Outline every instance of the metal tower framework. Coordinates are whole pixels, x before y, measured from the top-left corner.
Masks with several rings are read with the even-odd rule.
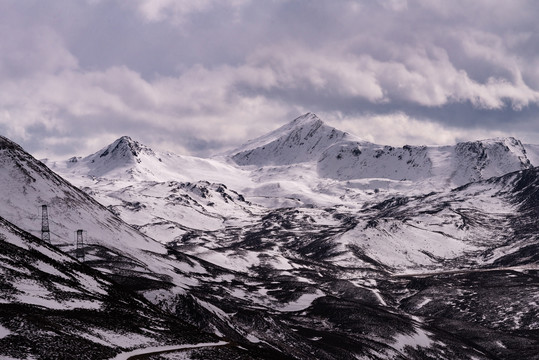
[[[76,250],[75,255],[77,259],[81,259],[84,263],[85,256],[84,251],[84,243],[83,236],[84,230],[80,229],[76,231]]]
[[[46,242],[51,243],[50,237],[50,233],[48,217],[48,212],[47,205],[42,205],[42,218],[41,235],[41,239]]]

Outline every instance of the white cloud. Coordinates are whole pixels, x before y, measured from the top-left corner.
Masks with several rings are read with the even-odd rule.
[[[397,11],[402,11],[408,8],[408,1],[406,0],[379,0],[383,7],[390,10]]]
[[[344,117],[339,113],[329,113],[322,115],[328,119],[328,123],[368,141],[384,145],[402,146],[407,144],[420,145],[447,145],[454,144],[460,141],[483,139],[507,136],[509,135],[501,131],[495,130],[476,129],[472,130],[455,127],[449,127],[432,121],[416,119],[400,112],[381,115],[374,114],[353,117]]]
[[[11,24],[0,24],[0,31],[2,34],[0,41],[0,79],[5,78],[23,78],[29,75],[37,73],[55,73],[63,69],[74,69],[77,65],[77,60],[66,48],[61,36],[48,26],[40,26],[23,29],[11,27]]]
[[[266,82],[262,83],[262,87],[287,90],[288,89],[325,93],[340,96],[364,98],[374,102],[383,100],[384,95],[383,90],[378,83],[376,74],[367,66],[369,59],[365,57],[346,56],[346,54],[330,55],[323,51],[317,52],[309,50],[291,44],[280,47],[270,47],[259,50],[249,58],[244,68],[253,73],[261,70],[266,73]],[[252,86],[257,86],[257,82],[249,81]]]
[[[251,135],[253,128],[262,128],[255,121],[263,121],[270,131],[273,118],[286,118],[286,106],[259,96],[243,96],[232,91],[235,79],[242,76],[241,69],[222,68],[212,71],[196,66],[177,78],[159,78],[152,82],[142,79],[139,74],[124,67],[114,67],[101,71],[65,70],[57,74],[38,74],[20,81],[11,81],[0,89],[0,106],[3,110],[0,123],[8,129],[8,135],[27,140],[40,135],[34,131],[48,131],[56,137],[80,136],[82,142],[93,144],[92,138],[105,133],[110,141],[124,134],[147,139],[160,138],[162,142],[173,144],[172,150],[189,153],[186,145],[173,140],[180,138],[184,143],[188,137],[209,141],[216,141],[221,144],[237,144]],[[219,146],[213,148],[209,145],[210,150],[217,151]]]
[[[76,68],[71,61],[48,72],[39,72],[25,78],[6,82],[0,90],[0,105],[4,110],[0,123],[6,125],[11,133],[26,140],[38,128],[60,136],[67,136],[76,133],[82,122],[92,119],[94,126],[82,126],[84,131],[96,134],[111,133],[110,137],[122,135],[126,132],[149,139],[157,138],[156,133],[167,134],[158,137],[162,143],[173,143],[172,139],[180,134],[184,143],[187,136],[210,142],[215,141],[213,151],[226,144],[237,144],[259,134],[262,129],[269,131],[274,123],[285,120],[301,106],[264,95],[265,90],[288,91],[317,94],[327,97],[361,99],[375,103],[399,100],[431,107],[443,105],[455,101],[469,101],[480,107],[501,108],[505,99],[510,99],[515,109],[537,101],[538,95],[519,79],[514,83],[505,80],[489,79],[484,85],[471,80],[465,72],[454,68],[443,49],[428,50],[404,49],[405,62],[377,60],[367,55],[327,54],[289,46],[280,49],[273,47],[259,50],[243,64],[232,66],[226,65],[209,68],[199,65],[193,66],[176,77],[158,77],[151,81],[142,78],[140,74],[124,66],[111,67],[103,70],[87,71]],[[366,120],[352,118],[341,123],[348,126],[357,121],[368,129],[367,136],[378,140],[382,134],[394,134],[382,142],[399,142],[403,139],[412,139],[449,142],[463,135],[433,123],[428,124],[399,115],[388,117],[374,117],[377,127],[369,127]],[[175,151],[189,152],[187,144],[178,143],[173,147]],[[247,86],[250,90],[245,93],[240,89]],[[203,151],[195,147],[192,151]]]
[[[500,119],[481,126],[481,120],[471,119],[478,128],[472,132],[452,126],[445,109],[456,103],[476,108],[478,118],[502,110],[516,118],[529,107],[539,106],[539,60],[536,43],[537,24],[529,19],[533,3],[519,2],[515,5],[469,2],[385,0],[380,2],[350,1],[333,4],[285,1],[257,2],[242,0],[212,0],[190,1],[161,0],[101,1],[71,3],[78,11],[65,11],[74,17],[58,26],[47,5],[37,9],[19,2],[6,2],[0,6],[0,126],[10,136],[32,143],[38,139],[58,153],[70,151],[77,145],[79,154],[95,150],[95,144],[124,134],[183,153],[209,153],[234,145],[270,130],[304,111],[315,111],[373,140],[392,143],[420,142],[449,143],[461,138],[497,136],[506,119]],[[91,35],[101,29],[99,21],[114,21],[118,33]],[[432,121],[419,120],[404,114],[410,108],[428,113]],[[85,41],[94,41],[91,59],[85,57]],[[130,63],[125,59],[132,54],[140,54],[140,61]],[[84,14],[93,10],[94,23],[84,19]],[[536,133],[538,124],[529,121],[524,124]],[[153,65],[156,59],[167,58],[161,68]],[[374,114],[368,117],[353,115],[365,113],[364,105]],[[203,48],[211,38],[212,52]],[[100,48],[117,50],[101,55]],[[391,115],[376,115],[377,108],[382,113],[396,111]],[[106,18],[110,7],[116,17]],[[228,25],[214,27],[204,21]],[[349,115],[341,118],[336,115],[339,110]],[[110,60],[91,63],[102,56]],[[236,20],[238,26],[227,26]]]
[[[139,12],[146,21],[154,22],[165,21],[169,21],[175,24],[181,24],[187,19],[189,15],[200,13],[207,12],[218,6],[223,6],[234,9],[239,9],[251,0],[198,0],[194,1],[190,0],[129,0],[124,2],[129,5],[134,4]]]
[[[532,89],[523,81],[518,70],[512,80],[492,77],[483,83],[472,80],[464,70],[455,68],[444,49],[433,46],[429,48],[401,46],[399,58],[392,60],[378,60],[367,54],[354,55],[341,49],[330,47],[318,49],[314,51],[296,46],[289,45],[281,47],[271,47],[260,50],[251,57],[242,69],[248,68],[251,73],[261,72],[265,75],[258,87],[286,90],[292,89],[303,92],[321,93],[331,97],[348,97],[368,100],[375,103],[402,100],[429,107],[440,106],[453,102],[470,102],[480,108],[493,109],[502,108],[508,99],[516,110],[539,101],[539,92]],[[256,82],[250,81],[251,86],[257,86]]]

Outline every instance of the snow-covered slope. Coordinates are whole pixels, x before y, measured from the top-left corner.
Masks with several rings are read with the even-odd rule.
[[[381,179],[418,182],[427,180],[431,187],[440,189],[448,186],[458,186],[474,181],[502,175],[508,172],[526,169],[532,166],[520,141],[513,138],[503,138],[461,143],[454,146],[413,146],[407,145],[401,148],[374,144],[362,140],[324,124],[316,115],[308,113],[269,134],[253,140],[242,147],[232,152],[230,156],[240,166],[250,165],[255,168],[280,167],[279,172],[287,165],[290,172],[292,165],[305,166],[300,164],[305,162],[316,164],[318,177],[344,181],[362,179]]]
[[[248,221],[253,214],[261,213],[263,209],[248,202],[241,194],[229,189],[225,185],[206,182],[186,183],[170,181],[166,182],[143,182],[134,184],[109,193],[107,199],[110,208],[127,222],[136,226],[139,230],[153,238],[164,243],[172,241],[189,231],[194,229],[208,231],[223,229],[230,224],[237,224]]]
[[[456,145],[454,150],[455,154],[452,168],[453,172],[451,179],[455,184],[460,185],[497,176],[501,176],[507,173],[531,168],[532,166],[529,159],[527,158],[525,149],[520,141],[511,137],[506,138],[499,138],[487,140],[460,143]]]
[[[389,178],[340,180],[317,176],[318,159],[283,165],[247,166],[236,174],[247,174],[254,185],[249,196],[270,196],[277,201],[286,193],[299,196],[285,201],[296,207],[265,208],[253,205],[236,189],[218,182],[140,181],[119,171],[120,179],[82,176],[88,187],[85,191],[107,201],[109,209],[136,227],[130,227],[109,211],[50,171],[6,138],[0,147],[1,180],[7,185],[0,190],[0,198],[7,206],[0,213],[29,230],[40,224],[35,205],[49,201],[52,236],[60,229],[68,238],[80,224],[86,224],[91,240],[86,246],[86,264],[133,290],[137,290],[166,313],[219,336],[223,336],[267,358],[322,359],[454,358],[473,359],[532,357],[539,349],[539,341],[534,335],[537,328],[537,245],[538,169],[530,169],[433,193],[421,177],[400,188],[374,191],[360,186],[401,181]],[[487,154],[476,158],[457,157],[455,147],[416,148],[399,171],[404,172],[412,163],[426,165],[430,159],[429,175],[450,181],[456,158],[484,165],[476,170],[484,177],[492,159],[512,159],[515,149],[507,151],[497,140],[493,148],[482,151],[463,150],[463,154]],[[362,142],[362,155],[372,149],[373,167],[381,157],[388,165],[407,153]],[[70,241],[57,235],[52,243],[69,252]],[[334,147],[361,143],[346,139],[325,147],[320,156]],[[168,244],[163,246],[140,233],[137,228]],[[314,199],[307,207],[303,200],[307,197]],[[377,159],[375,151],[385,151]],[[390,170],[381,167],[373,173]],[[179,222],[188,219],[190,226]]]
[[[86,261],[93,263],[95,268],[105,272],[119,281],[128,281],[136,276],[135,289],[144,290],[163,287],[174,288],[176,292],[182,292],[194,283],[189,277],[190,272],[204,272],[203,267],[198,267],[194,261],[172,259],[168,257],[168,250],[165,246],[140,232],[82,191],[74,187],[31,156],[17,145],[4,137],[0,137],[0,181],[3,185],[0,189],[0,200],[5,206],[0,207],[0,217],[35,235],[40,236],[41,218],[38,212],[42,204],[48,205],[49,224],[52,244],[59,247],[66,252],[74,254],[75,250],[74,233],[80,229],[84,230]]]
[[[415,182],[429,179],[433,183],[455,186],[463,185],[467,183],[505,174],[509,172],[531,168],[530,160],[526,157],[526,152],[520,141],[513,138],[499,138],[486,140],[459,143],[454,146],[406,146],[399,148],[388,146],[377,146],[373,144],[360,144],[352,142],[347,142],[333,146],[326,150],[318,162],[318,171],[321,176],[342,180],[374,178],[382,178],[396,180],[410,180]]]
[[[39,236],[40,231],[40,224],[39,211],[42,205],[48,205],[50,218],[51,240],[56,244],[71,244],[74,232],[79,229],[83,229],[89,232],[89,237],[96,243],[116,248],[122,251],[131,252],[136,249],[162,253],[166,252],[163,247],[151,239],[144,236],[124,222],[82,191],[76,188],[50,170],[43,164],[35,159],[16,144],[4,137],[0,137],[0,182],[2,186],[0,190],[0,201],[5,204],[0,210],[1,217]]]
[[[318,159],[321,153],[330,146],[345,140],[355,140],[351,135],[331,127],[323,123],[315,114],[309,113],[297,118],[291,122],[268,134],[251,141],[239,148],[231,152],[233,160],[240,165],[253,165],[259,167],[267,165],[286,165],[310,161]]]
[[[145,145],[138,142],[127,136],[123,136],[95,153],[85,157],[73,157],[66,161],[45,161],[46,164],[59,173],[67,175],[74,179],[87,178],[99,178],[117,181],[189,181],[234,182],[237,178],[244,179],[248,178],[242,175],[242,171],[221,161],[187,156],[182,156],[169,152],[163,152],[155,151]]]
[[[96,271],[68,256],[61,251],[13,225],[0,217],[0,315],[0,359],[108,359],[120,352],[143,346],[155,346],[172,342],[176,344],[214,341],[215,338],[165,314],[156,307],[135,294],[128,291]]]
[[[96,153],[83,158],[72,158],[67,161],[46,162],[56,171],[69,178],[75,184],[116,214],[120,214],[123,219],[144,233],[164,243],[174,240],[178,236],[191,229],[216,230],[237,219],[249,218],[250,213],[259,211],[258,207],[250,203],[239,193],[221,182],[215,183],[200,179],[219,179],[243,189],[252,182],[244,171],[219,160],[180,156],[170,153],[156,152],[142,144],[124,136]]]
[[[376,178],[381,178],[395,180],[411,180],[415,181],[425,179],[431,176],[433,164],[429,156],[427,146],[405,146],[401,148],[396,148],[389,146],[377,146],[373,144],[363,144],[352,142],[346,142],[331,147],[325,151],[318,160],[318,172],[319,176],[341,180]]]

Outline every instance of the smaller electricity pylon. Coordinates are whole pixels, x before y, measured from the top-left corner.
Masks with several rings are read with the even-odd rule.
[[[84,241],[83,236],[84,230],[80,229],[76,231],[76,249],[75,254],[76,258],[84,262],[85,258],[84,247]]]
[[[47,205],[42,205],[42,220],[41,233],[41,237],[42,241],[46,242],[51,243],[50,237],[50,233],[48,217],[48,212]]]

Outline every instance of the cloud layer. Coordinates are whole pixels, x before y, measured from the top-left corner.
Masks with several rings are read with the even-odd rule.
[[[539,142],[539,122],[536,118],[539,100],[539,29],[535,18],[539,5],[534,1],[497,2],[493,1],[346,1],[328,2],[286,1],[258,2],[243,0],[214,1],[122,0],[100,0],[72,2],[5,1],[0,6],[0,131],[39,156],[85,155],[125,134],[158,148],[199,155],[214,154],[272,129],[308,110],[316,112],[330,123],[374,142],[393,144],[412,143],[440,144],[482,137],[514,135],[528,142]]]

